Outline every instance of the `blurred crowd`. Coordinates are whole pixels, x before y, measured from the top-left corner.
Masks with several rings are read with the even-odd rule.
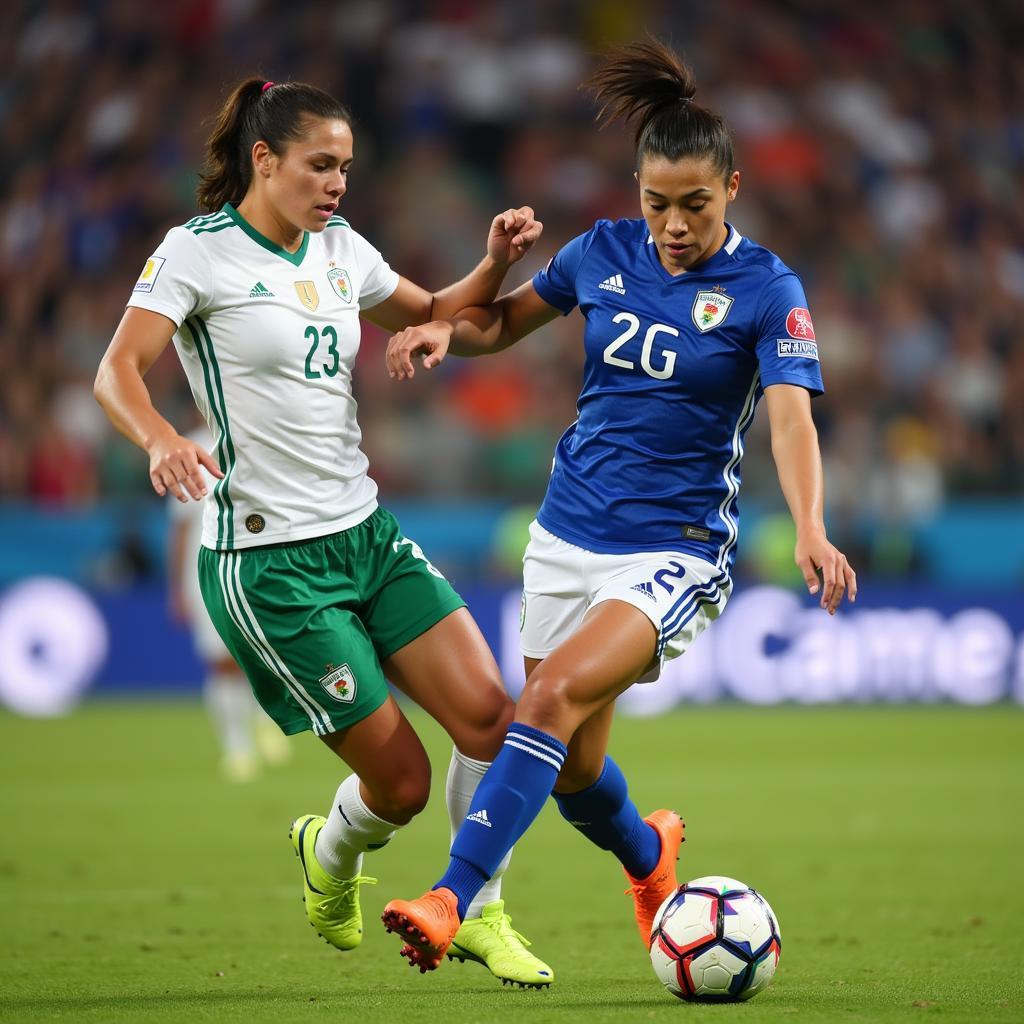
[[[630,138],[623,131],[595,129],[593,100],[577,88],[603,48],[651,32],[673,43],[698,72],[698,100],[722,112],[732,129],[743,184],[729,217],[741,231],[777,252],[805,281],[822,355],[827,394],[814,404],[825,454],[832,528],[855,550],[869,523],[875,534],[926,521],[951,497],[1021,495],[1024,470],[1024,6],[1009,1],[893,0],[885,6],[826,0],[631,0],[437,0],[428,4],[391,0],[190,0],[153,4],[124,0],[11,1],[0,13],[0,319],[0,496],[70,507],[149,491],[145,457],[115,435],[90,395],[93,376],[140,268],[168,228],[194,214],[193,192],[210,119],[235,81],[250,74],[311,81],[337,94],[355,113],[356,158],[341,211],[404,276],[435,289],[462,275],[480,258],[490,217],[510,204],[530,203],[546,226],[543,240],[508,283],[517,285],[596,219],[639,216]],[[535,505],[543,492],[554,441],[573,418],[581,364],[581,323],[576,312],[497,358],[451,362],[402,386],[388,380],[383,367],[384,334],[368,327],[356,376],[365,447],[384,496],[487,496]],[[191,397],[172,351],[147,376],[157,406],[183,429],[192,423]],[[769,507],[781,504],[762,417],[752,430],[743,467],[745,491]]]

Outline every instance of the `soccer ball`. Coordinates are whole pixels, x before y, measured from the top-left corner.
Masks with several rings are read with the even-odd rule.
[[[781,951],[781,936],[776,916],[764,898],[742,882],[724,876],[706,876],[684,884],[663,903],[656,914],[651,938],[650,955],[655,972],[668,991],[682,1000],[732,1001],[749,999],[767,987],[774,975]]]

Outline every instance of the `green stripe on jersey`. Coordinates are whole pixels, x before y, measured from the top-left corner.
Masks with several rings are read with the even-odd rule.
[[[220,432],[218,443],[218,460],[224,477],[215,484],[213,492],[218,511],[217,549],[233,549],[233,506],[227,486],[235,461],[234,445],[231,439],[219,370],[211,340],[204,322],[197,316],[186,322],[193,339],[203,370],[207,398]]]
[[[215,493],[220,492],[226,509],[226,548],[231,551],[234,547],[233,506],[229,491],[230,479],[236,464],[236,456],[231,434],[220,370],[213,343],[205,322],[201,317],[193,317],[198,322],[207,346],[217,393],[219,397],[223,416],[223,425],[228,465],[225,475],[214,487]]]
[[[228,220],[222,212],[218,212],[213,214],[192,218],[183,225],[187,230],[192,230],[209,226],[217,222]]]
[[[326,227],[342,226],[346,227],[350,226],[346,220],[338,216],[332,216],[327,223]]]
[[[217,223],[212,225],[195,228],[190,229],[193,234],[197,235],[204,233],[213,233],[235,227],[234,223],[229,221],[224,223]]]
[[[185,323],[191,335],[203,369],[207,400],[218,426],[220,436],[217,441],[219,467],[223,473],[226,468],[226,458],[224,446],[224,427],[219,408],[215,400],[207,357],[204,353],[201,339],[198,329],[187,319]],[[214,487],[214,496],[218,511],[217,548],[221,547],[223,532],[224,509],[222,500]]]

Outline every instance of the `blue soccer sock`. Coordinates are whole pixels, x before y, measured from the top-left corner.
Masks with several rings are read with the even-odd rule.
[[[460,918],[464,918],[467,908],[478,891],[493,874],[507,853],[533,822],[550,793],[565,758],[566,748],[558,739],[530,726],[515,722],[509,727],[502,748],[476,789],[469,811],[451,847],[451,860],[448,870],[433,888],[448,888],[457,895]]]
[[[633,878],[645,879],[656,867],[661,851],[659,834],[641,818],[635,805],[629,797],[626,779],[617,765],[610,757],[606,757],[602,775],[588,788],[576,793],[553,793],[562,816],[599,848],[608,850],[614,854]]]

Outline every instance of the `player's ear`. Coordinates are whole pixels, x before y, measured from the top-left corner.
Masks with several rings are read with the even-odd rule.
[[[740,174],[739,170],[734,170],[728,179],[726,188],[727,196],[727,201],[732,202],[736,197],[738,192],[740,181]]]
[[[252,150],[252,158],[255,170],[265,178],[269,176],[271,169],[271,160],[273,155],[269,147],[264,140],[259,140],[254,143]]]

